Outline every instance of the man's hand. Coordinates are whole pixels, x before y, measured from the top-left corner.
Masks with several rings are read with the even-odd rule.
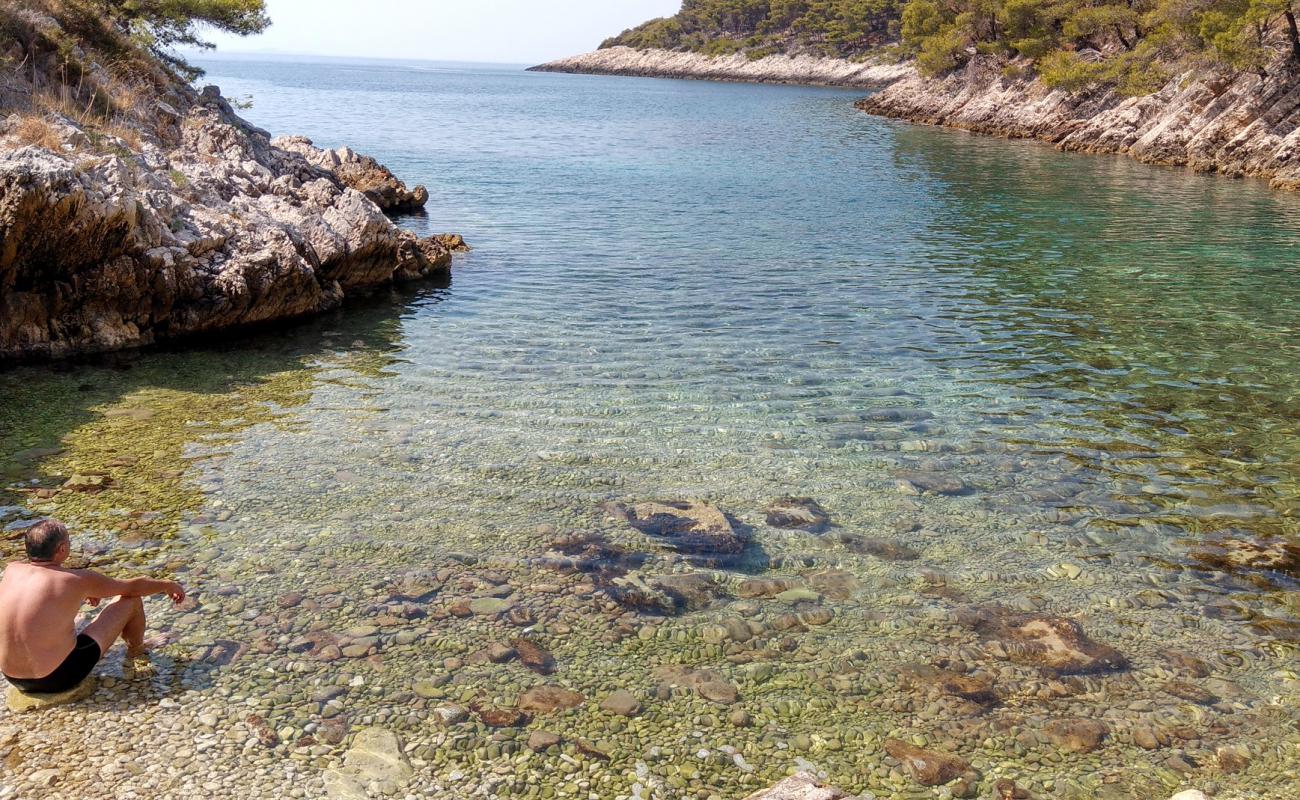
[[[167,587],[164,592],[176,605],[182,604],[186,597],[185,589],[177,582],[168,582]]]

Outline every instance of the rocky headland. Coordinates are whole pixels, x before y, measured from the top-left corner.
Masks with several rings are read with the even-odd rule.
[[[804,55],[775,54],[756,59],[740,53],[714,58],[700,53],[614,46],[532,67],[529,71],[739,82],[878,88],[910,74],[911,70],[903,65]]]
[[[938,77],[926,77],[911,64],[778,54],[755,59],[741,53],[713,58],[699,53],[615,46],[531,68],[536,71],[865,88],[878,90],[857,103],[859,108],[871,114],[913,122],[959,128],[982,134],[1042,140],[1069,151],[1126,154],[1148,163],[1189,167],[1197,171],[1266,178],[1277,188],[1300,189],[1300,162],[1294,157],[1300,144],[1300,77],[1282,64],[1264,77],[1252,72],[1230,77],[1181,73],[1155,93],[1129,98],[1109,89],[1075,93],[1049,88],[1027,71],[1008,70],[1005,60],[976,56],[960,69]]]
[[[358,289],[445,273],[459,239],[420,238],[398,227],[386,214],[422,208],[429,195],[423,187],[410,189],[376,161],[345,148],[323,151],[301,136],[277,139],[240,118],[215,86],[196,90],[166,65],[135,49],[104,22],[61,19],[56,8],[5,9],[0,35],[0,229],[0,362],[52,358],[139,346],[163,340],[295,318],[336,307]]]

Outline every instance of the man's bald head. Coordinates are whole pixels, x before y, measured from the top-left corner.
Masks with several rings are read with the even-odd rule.
[[[70,540],[66,526],[55,520],[45,520],[28,529],[25,534],[25,547],[28,558],[32,561],[53,561],[61,545]]]

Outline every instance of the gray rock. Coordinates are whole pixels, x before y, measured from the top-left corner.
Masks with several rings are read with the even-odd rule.
[[[771,787],[748,796],[745,800],[875,800],[875,796],[869,793],[853,796],[839,789],[825,784],[810,773],[800,773],[778,783]]]

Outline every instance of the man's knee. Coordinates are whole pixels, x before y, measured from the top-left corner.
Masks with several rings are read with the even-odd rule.
[[[119,599],[112,605],[128,609],[134,613],[143,613],[143,600],[139,597],[124,597]]]

